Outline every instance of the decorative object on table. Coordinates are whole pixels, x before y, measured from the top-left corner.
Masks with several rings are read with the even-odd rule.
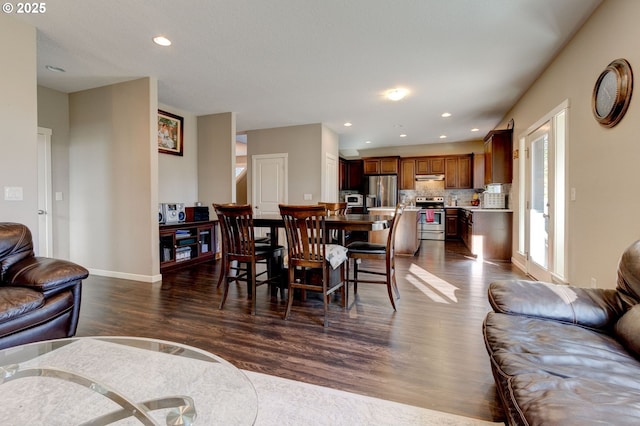
[[[183,117],[164,111],[158,109],[158,149],[160,153],[172,154],[173,155],[183,156]]]
[[[616,59],[609,64],[599,76],[595,84],[592,97],[592,108],[595,119],[603,126],[609,128],[615,126],[624,116],[628,108],[631,99],[633,88],[633,74],[629,62],[624,59]]]

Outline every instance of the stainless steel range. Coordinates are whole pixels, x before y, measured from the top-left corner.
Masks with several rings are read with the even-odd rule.
[[[420,196],[415,199],[416,206],[421,208],[420,213],[419,228],[420,240],[445,240],[445,220],[444,197],[420,197]]]

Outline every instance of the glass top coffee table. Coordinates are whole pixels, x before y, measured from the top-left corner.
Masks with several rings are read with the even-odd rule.
[[[115,424],[120,425],[250,425],[255,422],[258,406],[257,394],[250,380],[238,369],[220,357],[196,348],[176,343],[151,339],[127,337],[82,337],[34,343],[6,349],[0,351],[0,417],[2,424],[93,425]]]

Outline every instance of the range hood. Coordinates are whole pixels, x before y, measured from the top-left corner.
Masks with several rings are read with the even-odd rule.
[[[446,178],[444,174],[428,174],[426,175],[416,175],[415,178],[416,181],[442,181]]]

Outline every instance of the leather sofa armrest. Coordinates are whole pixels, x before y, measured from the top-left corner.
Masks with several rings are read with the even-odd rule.
[[[74,263],[64,260],[41,257],[29,257],[11,266],[6,272],[4,276],[4,284],[16,286],[28,287],[41,292],[47,297],[76,284],[87,277],[90,273],[84,268]]]
[[[625,312],[616,290],[602,289],[590,289],[571,286],[524,280],[503,280],[491,283],[488,292],[489,301],[495,312],[515,315],[519,315],[559,321],[597,329],[611,329],[619,318]]]

